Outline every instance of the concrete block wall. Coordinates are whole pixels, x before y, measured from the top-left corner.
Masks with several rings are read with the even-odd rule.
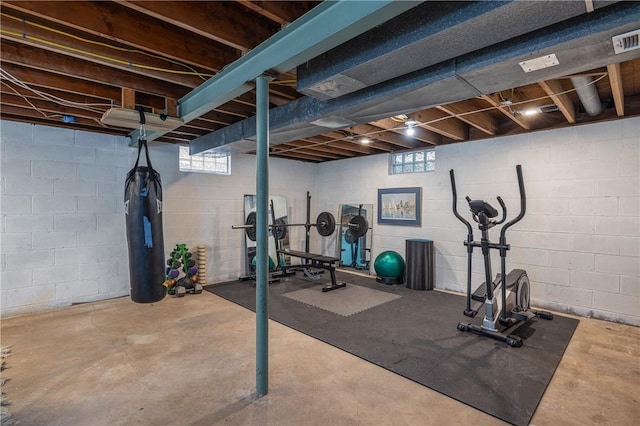
[[[3,317],[66,306],[71,304],[129,295],[129,269],[123,205],[124,182],[126,174],[134,164],[137,150],[129,147],[127,138],[13,122],[0,121],[1,152],[0,249],[0,309]],[[231,230],[231,224],[244,223],[243,194],[255,194],[255,156],[235,155],[232,159],[232,176],[179,172],[178,167],[178,146],[151,142],[152,165],[162,174],[164,209],[163,217],[165,250],[167,256],[176,243],[185,243],[194,250],[198,244],[207,246],[207,277],[210,282],[237,278],[243,271],[243,231]],[[307,191],[315,192],[316,165],[270,158],[271,193],[288,197],[290,216],[304,219]],[[304,238],[304,232],[293,231],[292,241]]]
[[[330,162],[320,165],[318,195],[320,209],[337,211],[341,203],[372,203],[377,210],[377,188],[422,187],[422,227],[377,225],[377,211],[371,224],[373,241],[372,260],[383,250],[394,250],[405,256],[406,238],[426,238],[434,241],[436,256],[435,285],[439,288],[463,292],[466,280],[466,252],[462,243],[466,236],[466,228],[453,215],[449,169],[455,169],[458,192],[458,209],[463,214],[469,211],[463,196],[486,200],[498,208],[495,196],[502,195],[512,216],[518,213],[519,205],[515,165],[522,164],[527,196],[527,213],[524,219],[510,230],[507,236],[512,248],[507,259],[509,268],[526,268],[532,282],[532,304],[579,315],[640,325],[640,119],[633,118],[612,122],[436,147],[436,172],[388,176],[388,155]],[[473,282],[477,285],[483,281],[482,260],[478,251],[474,258]],[[492,252],[494,273],[499,270],[499,255]],[[317,250],[335,250],[335,245],[325,241]],[[477,228],[474,236],[479,239]]]

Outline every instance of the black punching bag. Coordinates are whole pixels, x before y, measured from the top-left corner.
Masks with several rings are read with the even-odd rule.
[[[162,214],[162,187],[159,173],[153,169],[150,160],[146,140],[139,140],[137,161],[126,177],[124,197],[129,261],[131,299],[137,303],[151,303],[164,299],[167,290],[163,285],[165,278],[165,265]],[[147,167],[138,166],[142,147],[146,150]]]

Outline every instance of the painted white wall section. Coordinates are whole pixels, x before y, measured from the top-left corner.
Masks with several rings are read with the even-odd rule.
[[[511,218],[518,214],[519,204],[515,165],[522,164],[527,196],[527,213],[524,219],[509,230],[507,238],[512,247],[507,258],[507,269],[522,268],[528,271],[532,284],[532,304],[568,313],[640,325],[640,118],[624,120],[446,146],[436,147],[436,172],[388,176],[388,155],[383,155],[320,164],[318,181],[323,183],[318,188],[319,209],[337,211],[340,203],[373,203],[377,207],[377,188],[422,187],[422,227],[377,225],[377,210],[373,226],[372,262],[383,250],[395,250],[404,257],[407,238],[433,239],[436,253],[435,286],[439,288],[464,292],[466,283],[466,250],[462,243],[466,237],[466,228],[453,216],[449,169],[455,169],[458,194],[458,209],[463,215],[469,211],[464,196],[486,200],[499,209],[496,196],[500,195],[506,202]],[[483,281],[483,267],[480,250],[474,252],[473,282],[476,287]],[[499,256],[496,250],[492,255],[494,273],[499,271]],[[334,246],[326,242],[319,249],[333,250]],[[497,241],[499,233],[494,227],[491,239]],[[473,236],[479,241],[479,231],[475,227]]]
[[[404,256],[406,238],[426,238],[434,240],[436,255],[435,287],[463,292],[466,272],[465,229],[452,215],[449,169],[456,169],[460,212],[465,212],[465,195],[495,203],[495,196],[501,195],[514,215],[519,207],[515,165],[522,163],[527,194],[527,216],[509,232],[508,268],[526,268],[532,282],[532,304],[559,311],[640,325],[640,119],[634,119],[437,147],[436,172],[389,176],[387,155],[316,164],[270,158],[270,193],[287,197],[291,222],[305,222],[306,190],[311,192],[311,220],[326,209],[338,217],[340,203],[371,203],[377,206],[377,189],[420,186],[423,191],[421,228],[378,225],[374,211],[372,260],[383,250],[395,250]],[[0,265],[2,269],[0,287],[2,317],[129,294],[128,262],[123,207],[124,177],[135,161],[136,150],[128,147],[126,139],[92,133],[1,121]],[[167,254],[179,242],[207,246],[208,277],[211,282],[234,279],[243,274],[243,232],[230,227],[244,221],[242,195],[255,193],[255,156],[234,155],[231,176],[178,172],[178,147],[152,143],[151,156],[154,167],[161,173],[164,192],[164,229]],[[335,236],[323,238],[311,231],[312,251],[335,256]],[[291,228],[292,249],[304,249],[304,228]],[[482,266],[479,252],[475,255],[474,283],[482,282]],[[498,267],[499,256],[493,252],[494,268]]]
[[[129,147],[127,138],[5,121],[0,121],[1,150],[0,253],[1,276],[0,287],[1,313],[3,317],[129,294],[129,269],[123,203],[125,175],[134,164],[137,150]],[[164,202],[163,224],[166,257],[177,243],[186,243],[194,252],[197,245],[207,245],[207,275],[210,281],[235,279],[243,273],[243,231],[231,230],[231,225],[244,223],[243,194],[255,194],[255,156],[237,155],[232,158],[232,176],[179,172],[178,167],[178,146],[152,143],[150,149],[152,165],[161,173]],[[270,162],[271,183],[270,193],[284,196],[289,200],[289,215],[297,220],[304,220],[306,191],[315,192],[316,165],[273,158]],[[292,233],[292,241],[304,241],[304,231],[296,228]],[[301,242],[291,248],[304,249]]]

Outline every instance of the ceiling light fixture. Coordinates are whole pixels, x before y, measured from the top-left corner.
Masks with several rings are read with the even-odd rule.
[[[369,144],[371,141],[372,140],[366,137],[364,137],[359,141],[363,144]]]
[[[405,123],[407,127],[405,134],[409,136],[413,136],[415,133],[415,131],[414,126],[418,123],[414,120],[406,120]]]
[[[540,113],[540,110],[536,108],[534,109],[523,110],[522,115],[529,116],[534,115]]]

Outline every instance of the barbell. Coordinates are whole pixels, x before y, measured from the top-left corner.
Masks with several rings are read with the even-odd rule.
[[[318,215],[315,223],[306,223],[292,224],[286,223],[281,219],[277,219],[274,224],[269,225],[275,238],[279,240],[284,239],[287,233],[287,228],[295,226],[315,227],[317,231],[320,235],[325,237],[331,235],[335,232],[336,222],[332,213],[324,211]],[[354,236],[358,238],[365,235],[368,230],[368,221],[362,216],[353,216],[350,220],[347,225]],[[256,212],[250,212],[244,225],[233,225],[231,229],[244,229],[248,238],[252,241],[256,241]]]

